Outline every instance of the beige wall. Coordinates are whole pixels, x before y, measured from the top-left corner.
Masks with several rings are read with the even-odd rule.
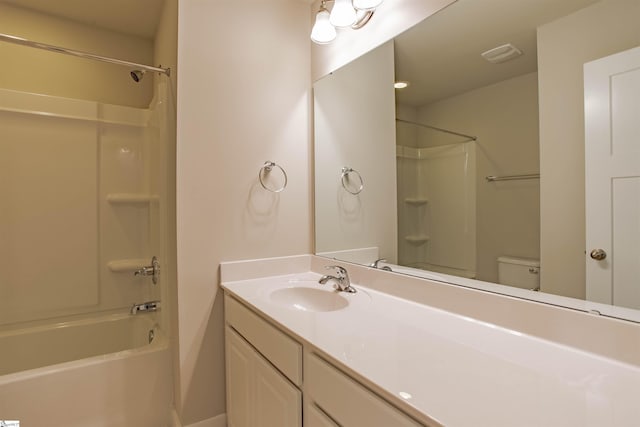
[[[479,137],[476,143],[477,173],[476,179],[477,211],[476,270],[478,280],[497,282],[497,257],[504,255],[539,259],[539,181],[530,180],[488,183],[484,178],[489,175],[508,175],[537,173],[539,165],[538,130],[537,73],[531,73],[484,87],[431,104],[419,110],[419,122]],[[449,142],[456,139],[448,136]]]
[[[147,107],[152,97],[153,88],[152,79],[146,79],[137,84],[129,77],[129,70],[119,66],[7,43],[0,43],[0,55],[3,59],[3,65],[0,69],[0,87],[29,92],[96,101],[106,103],[140,107]],[[150,64],[153,58],[153,41],[138,37],[125,35],[106,30],[0,3],[0,27],[4,33],[45,43],[129,61]]]
[[[397,215],[395,203],[396,197],[394,94],[393,42],[388,42],[320,80],[314,84],[315,172],[316,251],[320,253],[361,248],[378,247],[378,256],[395,264],[397,249]],[[361,175],[364,187],[358,196],[349,193],[341,187],[341,169],[345,166],[353,167]],[[348,189],[356,191],[360,183],[356,174],[349,174]],[[373,262],[375,258],[367,260]]]
[[[312,80],[315,81],[374,48],[386,42],[456,0],[386,0],[377,10],[374,16],[366,26],[356,31],[348,30],[339,30],[337,39],[330,44],[320,45],[313,43],[311,47],[312,63]],[[312,19],[314,19],[320,2],[315,0],[311,8]]]
[[[308,253],[312,250],[310,126],[310,32],[309,5],[299,1],[287,0],[190,0],[179,2],[178,148],[177,153],[179,352],[181,398],[178,405],[183,425],[187,425],[225,412],[223,317],[222,294],[219,287],[219,263],[223,261]],[[286,190],[278,194],[268,193],[260,187],[257,178],[258,171],[266,159],[275,161],[286,170],[290,181]]]
[[[538,50],[540,117],[541,217],[541,288],[546,292],[579,298],[585,298],[585,251],[584,170],[583,63],[640,45],[640,3],[636,0],[604,0],[594,5],[541,27],[538,31]]]

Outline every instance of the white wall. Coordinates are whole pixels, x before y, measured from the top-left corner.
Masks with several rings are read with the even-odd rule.
[[[395,263],[397,251],[397,234],[395,146],[393,42],[388,42],[314,84],[315,171],[316,251],[320,253],[378,246],[378,256]],[[341,169],[346,166],[351,167],[361,175],[364,187],[358,195],[351,194],[341,186]],[[353,172],[346,183],[350,191],[357,191],[361,181]]]
[[[585,249],[584,178],[584,118],[583,63],[640,45],[640,2],[636,0],[604,0],[585,9],[540,27],[538,31],[539,98],[540,102],[541,230],[541,289],[546,292],[578,298],[585,298],[585,253]]]
[[[106,103],[146,108],[149,104],[153,94],[152,79],[146,79],[139,83],[133,82],[129,75],[129,70],[118,65],[104,63],[7,43],[0,43],[0,56],[6,66],[0,67],[0,87],[29,92],[96,101]],[[148,64],[152,63],[153,55],[153,40],[122,34],[28,10],[0,3],[0,27],[4,33],[41,42],[119,59]]]
[[[539,184],[538,180],[524,181],[511,181],[488,183],[484,178],[489,175],[509,175],[537,173],[539,165],[538,140],[538,130],[537,73],[531,73],[481,88],[431,104],[419,110],[419,122],[455,131],[477,136],[476,151],[477,238],[476,263],[477,279],[486,281],[497,282],[497,257],[504,255],[531,258],[539,258]],[[447,136],[449,143],[457,137]]]
[[[309,4],[291,0],[184,0],[179,2],[177,198],[179,333],[179,353],[181,398],[178,404],[182,422],[186,425],[225,413],[222,292],[219,287],[219,265],[221,261],[310,253],[312,249],[310,123],[310,34]],[[277,195],[262,190],[257,180],[258,171],[265,160],[275,161],[288,172],[289,184],[285,191]]]

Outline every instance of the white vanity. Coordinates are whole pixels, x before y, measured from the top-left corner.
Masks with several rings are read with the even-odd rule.
[[[227,394],[228,426],[421,426],[615,426],[636,426],[640,417],[637,393],[640,387],[640,326],[546,305],[420,279],[399,276],[356,265],[340,264],[348,270],[357,293],[335,292],[330,283],[321,286],[318,282],[331,260],[309,255],[293,257],[225,263],[221,267],[225,295]],[[575,338],[574,323],[606,326],[619,339],[631,340],[629,348],[607,349],[594,337]],[[528,327],[526,317],[533,311],[565,320],[565,343],[557,331],[546,336],[540,327]],[[466,292],[467,306],[483,304],[486,311],[447,304],[454,292],[457,300]]]

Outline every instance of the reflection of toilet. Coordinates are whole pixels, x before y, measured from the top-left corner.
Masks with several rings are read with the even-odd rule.
[[[539,290],[540,280],[539,281],[540,261],[535,259],[519,258],[503,256],[497,259],[498,265],[498,283],[525,289],[535,290]]]

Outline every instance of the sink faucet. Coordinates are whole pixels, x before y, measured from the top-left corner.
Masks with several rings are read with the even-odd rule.
[[[387,262],[387,260],[383,258],[376,260],[367,266],[378,269],[379,268],[382,270],[388,271],[392,271],[392,269],[388,266],[378,267],[378,264],[381,262]]]
[[[348,273],[346,269],[340,266],[326,266],[325,269],[333,269],[337,272],[335,276],[331,275],[323,275],[319,280],[319,284],[325,284],[332,280],[336,282],[334,286],[338,291],[343,292],[353,293],[357,292],[355,288],[351,287],[350,280]]]

